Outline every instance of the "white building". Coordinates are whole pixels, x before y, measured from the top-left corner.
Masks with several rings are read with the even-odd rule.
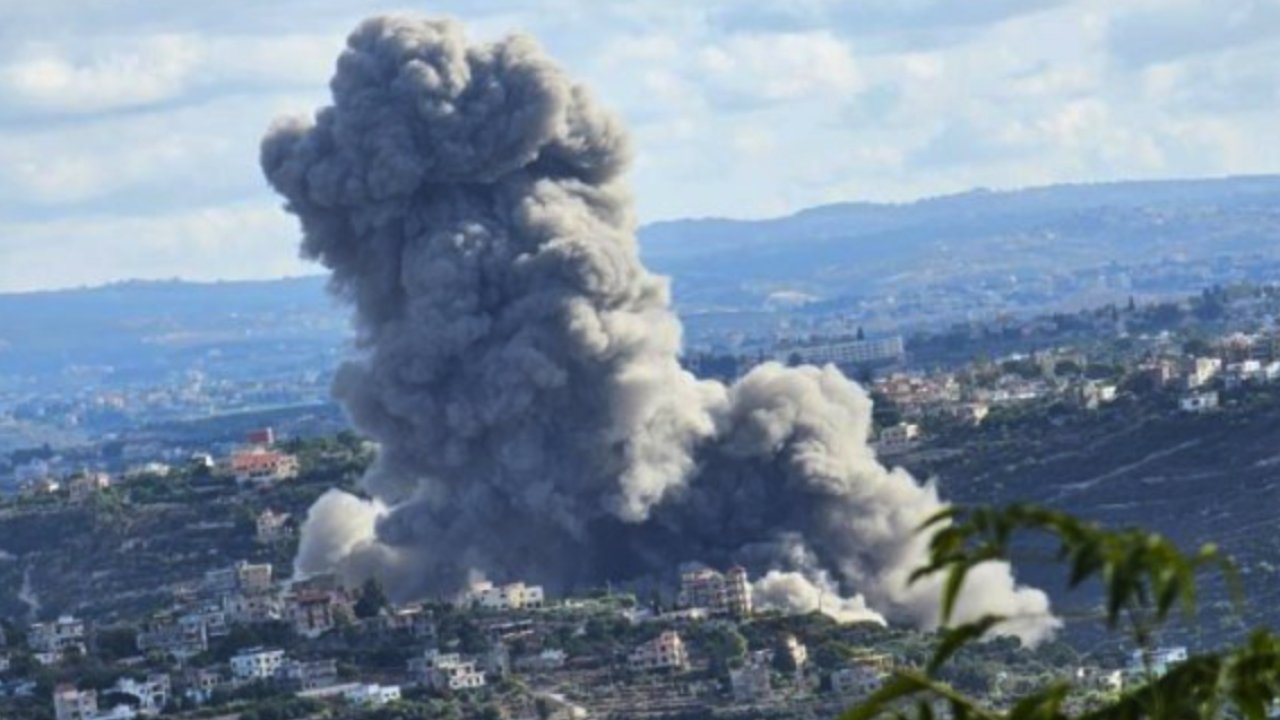
[[[487,610],[517,610],[543,607],[544,593],[542,586],[526,585],[522,581],[499,586],[487,581],[482,581],[472,584],[466,597],[470,603]]]
[[[85,655],[86,651],[85,639],[86,631],[84,622],[68,615],[64,615],[52,622],[32,624],[28,631],[28,644],[42,664],[52,664],[60,661],[70,654]]]
[[[256,517],[256,529],[255,538],[258,543],[270,544],[289,536],[289,530],[287,523],[290,516],[286,513],[275,513],[269,507]]]
[[[111,479],[109,475],[97,472],[82,472],[72,477],[67,484],[71,500],[76,501],[82,501],[111,487]]]
[[[480,688],[486,686],[486,674],[476,668],[475,660],[466,660],[456,653],[441,653],[433,649],[425,652],[423,656],[411,660],[409,666],[411,674],[415,675],[430,688],[437,690],[456,690]]]
[[[143,653],[158,653],[170,656],[180,662],[195,656],[208,650],[208,634],[205,616],[199,613],[192,613],[178,616],[171,612],[158,613],[149,619],[138,634],[136,640],[137,649]]]
[[[285,654],[283,650],[275,649],[252,648],[242,651],[231,658],[230,663],[233,676],[237,679],[249,681],[256,680],[266,680],[275,678],[282,668],[285,661]]]
[[[741,618],[750,615],[752,611],[752,600],[750,584],[746,570],[740,566],[735,566],[722,574],[710,568],[698,567],[686,570],[681,575],[681,587],[677,604],[685,609],[702,608],[714,614],[726,614]]]
[[[802,643],[793,635],[788,634],[784,637],[780,651],[786,654],[792,666],[796,668],[796,674],[802,673],[808,660],[807,647]]]
[[[285,678],[291,686],[299,690],[311,690],[334,686],[338,684],[339,675],[336,661],[332,659],[323,659],[309,661],[291,660],[285,663],[283,673]]]
[[[896,361],[902,359],[906,353],[902,336],[893,336],[885,338],[856,340],[837,340],[780,348],[775,355],[779,361],[818,365],[830,363],[841,365],[862,365]]]
[[[1185,662],[1188,658],[1187,648],[1183,646],[1164,647],[1147,650],[1135,650],[1131,655],[1127,672],[1133,674],[1145,674],[1148,670],[1157,676],[1163,675],[1175,666]]]
[[[63,684],[56,688],[53,695],[53,700],[56,720],[92,720],[98,716],[97,692],[92,690],[80,690],[69,684]]]
[[[688,666],[688,656],[682,639],[677,632],[668,630],[652,640],[637,646],[629,656],[629,665],[633,670],[642,671],[667,670],[682,671]]]
[[[1219,394],[1215,391],[1189,393],[1180,398],[1179,405],[1180,409],[1185,412],[1202,413],[1211,411],[1219,407]]]
[[[269,485],[276,482],[296,478],[300,470],[299,461],[295,456],[259,447],[253,448],[233,453],[228,462],[231,473],[240,484],[252,483],[258,485]]]
[[[345,691],[344,698],[351,704],[369,707],[378,707],[401,700],[401,688],[397,685],[363,684],[357,684],[356,686]]]
[[[159,716],[168,703],[171,691],[171,684],[169,676],[163,673],[149,675],[145,680],[140,681],[125,677],[119,678],[115,685],[111,688],[111,692],[127,695],[136,698],[138,702],[138,713],[146,717]]]
[[[878,435],[877,450],[882,453],[889,454],[907,452],[917,445],[921,435],[921,430],[918,424],[906,422],[883,428]]]

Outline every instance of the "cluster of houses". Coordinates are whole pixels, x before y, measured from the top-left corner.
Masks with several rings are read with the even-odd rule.
[[[1178,393],[1178,408],[1187,413],[1208,413],[1220,407],[1220,393],[1280,381],[1280,333],[1241,334],[1236,332],[1198,350],[1198,354],[1189,353],[1167,338],[1144,351],[1144,356],[1122,363],[1123,374],[1104,380],[1090,378],[1077,371],[1089,366],[1091,358],[1083,352],[1069,349],[1011,356],[996,362],[978,363],[956,371],[896,372],[877,378],[870,387],[875,396],[889,402],[900,414],[902,421],[879,429],[875,442],[880,454],[891,455],[916,451],[925,442],[921,424],[928,418],[947,417],[973,426],[981,423],[993,408],[1049,400],[1063,400],[1092,410],[1117,400],[1120,384]],[[1060,371],[1064,366],[1078,370],[1064,375]],[[1144,383],[1128,382],[1140,378]]]
[[[242,487],[264,487],[296,478],[300,470],[298,457],[275,448],[275,435],[269,427],[249,433],[245,442],[234,447],[218,461],[209,453],[199,452],[191,454],[187,461],[188,466],[233,479]],[[14,473],[20,496],[28,499],[44,496],[64,495],[73,502],[81,502],[114,486],[111,474],[95,470],[84,469],[63,471],[56,461],[34,460],[19,467]],[[155,459],[127,466],[117,475],[124,481],[135,481],[144,478],[165,478],[173,474],[175,466]]]
[[[574,674],[583,663],[621,661],[632,674],[654,677],[657,683],[676,683],[707,667],[708,658],[696,658],[681,633],[699,621],[732,624],[750,619],[753,613],[749,576],[741,566],[721,571],[699,565],[682,568],[678,607],[657,615],[639,615],[603,601],[582,599],[549,604],[541,587],[518,582],[503,584],[480,582],[456,599],[454,612],[469,613],[493,644],[477,656],[439,647],[436,612],[419,604],[383,607],[375,617],[355,618],[351,594],[328,576],[289,582],[275,582],[270,565],[239,562],[210,572],[172,609],[152,615],[137,631],[137,650],[144,656],[164,655],[177,661],[175,674],[137,671],[100,690],[57,685],[52,698],[57,720],[125,720],[159,715],[176,700],[200,706],[242,687],[268,685],[302,698],[320,699],[349,706],[376,707],[401,700],[406,686],[447,694],[475,692],[512,673],[537,675],[554,688],[559,672],[571,686],[582,681]],[[822,679],[826,691],[843,703],[877,689],[894,669],[894,657],[867,649],[838,668],[815,672],[805,644],[786,633],[774,647],[752,650],[724,670],[731,703],[754,706],[792,702],[798,692],[813,694]],[[259,646],[238,648],[224,664],[202,662],[213,638],[227,637],[235,625],[287,620],[299,637],[316,638],[340,624],[420,647],[399,673],[379,670],[373,678],[355,678],[332,658],[316,657],[318,645],[302,644],[294,650]],[[563,648],[519,641],[548,635],[553,627],[604,611],[635,623],[661,622],[661,626],[619,657],[596,659],[572,658]],[[31,652],[41,663],[58,664],[73,655],[92,652],[91,628],[72,616],[29,626],[26,638]],[[1187,658],[1185,647],[1136,653],[1129,668],[1108,673],[1090,669],[1099,686],[1118,689],[1139,673],[1161,673]],[[510,647],[521,647],[518,657],[512,658]]]

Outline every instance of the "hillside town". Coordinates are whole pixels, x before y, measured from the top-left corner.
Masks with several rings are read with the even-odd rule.
[[[0,501],[0,520],[15,528],[72,523],[116,527],[110,548],[86,535],[99,567],[86,573],[62,550],[26,545],[12,533],[0,542],[0,572],[19,588],[5,606],[0,664],[0,716],[89,720],[147,717],[379,717],[387,708],[416,708],[423,718],[450,712],[519,719],[707,715],[831,716],[874,690],[892,670],[920,666],[934,638],[931,633],[865,623],[842,625],[816,612],[788,615],[752,602],[752,579],[743,567],[671,567],[665,586],[584,589],[559,596],[521,578],[476,579],[463,595],[396,604],[373,581],[348,586],[335,576],[296,577],[291,564],[306,507],[329,486],[353,487],[375,449],[352,433],[308,439],[240,421],[217,430],[218,441],[114,438],[83,447],[9,454],[12,494]],[[958,342],[1020,347],[1001,355],[978,353],[963,363],[920,363],[921,340],[854,336],[782,342],[771,357],[733,360],[736,374],[760,360],[835,363],[862,381],[874,404],[873,442],[884,461],[923,469],[955,459],[992,427],[1012,427],[1069,413],[1079,423],[1162,412],[1208,418],[1273,393],[1280,378],[1280,346],[1273,292],[1263,289],[1251,295],[1222,293],[1214,325],[1202,324],[1204,298],[1192,299],[1177,313],[1157,308],[1102,308],[1074,316],[971,331]],[[1129,657],[1121,647],[1086,657],[1061,641],[1029,649],[1002,640],[976,647],[952,680],[997,699],[1067,674],[1093,689],[1079,704],[1115,695],[1136,672],[1162,671],[1186,658],[1188,648],[1175,642],[1151,657]],[[693,370],[715,374],[731,367],[724,358],[690,357]],[[1152,314],[1167,314],[1165,327],[1150,328]]]

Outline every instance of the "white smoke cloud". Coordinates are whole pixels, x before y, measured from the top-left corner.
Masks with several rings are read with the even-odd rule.
[[[833,610],[852,617],[937,625],[938,583],[905,581],[927,556],[918,526],[943,506],[935,489],[879,464],[869,444],[871,404],[864,392],[835,369],[765,364],[731,386],[696,379],[678,365],[681,326],[671,308],[667,280],[651,275],[638,258],[630,196],[624,181],[630,153],[624,130],[525,36],[472,45],[454,22],[384,17],[366,21],[351,35],[332,82],[333,102],[310,119],[279,122],[263,141],[261,160],[267,177],[303,225],[303,254],[331,269],[333,290],[355,307],[360,353],[338,372],[334,389],[356,425],[381,445],[378,460],[362,482],[374,504],[332,493],[316,504],[304,528],[299,567],[311,572],[335,568],[350,582],[376,575],[395,597],[455,594],[475,572],[494,578],[520,577],[558,589],[671,572],[683,562],[740,563],[764,577],[763,598],[776,607],[804,608],[830,593]],[[996,612],[1027,619],[1015,631],[1036,641],[1055,627],[1044,593],[1016,585],[1008,565],[992,563],[966,590],[957,620]]]
[[[752,590],[755,606],[760,609],[800,614],[818,611],[841,623],[871,622],[883,625],[886,621],[882,615],[867,607],[865,599],[860,594],[849,598],[842,597],[834,584],[823,574],[812,580],[797,572],[786,572],[771,570],[752,584]]]

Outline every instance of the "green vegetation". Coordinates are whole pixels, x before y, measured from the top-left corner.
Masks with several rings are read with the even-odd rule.
[[[1280,638],[1266,630],[1255,631],[1246,642],[1223,650],[1197,655],[1163,672],[1148,663],[1136,683],[1111,697],[1089,692],[1066,678],[994,703],[987,688],[973,687],[946,672],[960,654],[1012,618],[989,616],[946,629],[923,670],[902,670],[863,703],[844,714],[845,720],[867,720],[884,716],[927,719],[938,717],[1022,720],[1176,718],[1267,718],[1280,698]],[[944,575],[944,619],[948,619],[970,570],[986,561],[1012,559],[1016,540],[1024,542],[1027,535],[1051,538],[1057,545],[1056,557],[1067,569],[1070,588],[1097,583],[1104,599],[1103,621],[1109,629],[1127,634],[1144,653],[1153,649],[1156,634],[1179,608],[1187,619],[1193,618],[1199,576],[1212,568],[1234,586],[1235,566],[1212,544],[1187,555],[1163,536],[1138,530],[1111,531],[1065,514],[1032,506],[1016,505],[1005,508],[950,509],[934,517],[925,528],[938,528],[930,543],[930,562],[913,576]]]

